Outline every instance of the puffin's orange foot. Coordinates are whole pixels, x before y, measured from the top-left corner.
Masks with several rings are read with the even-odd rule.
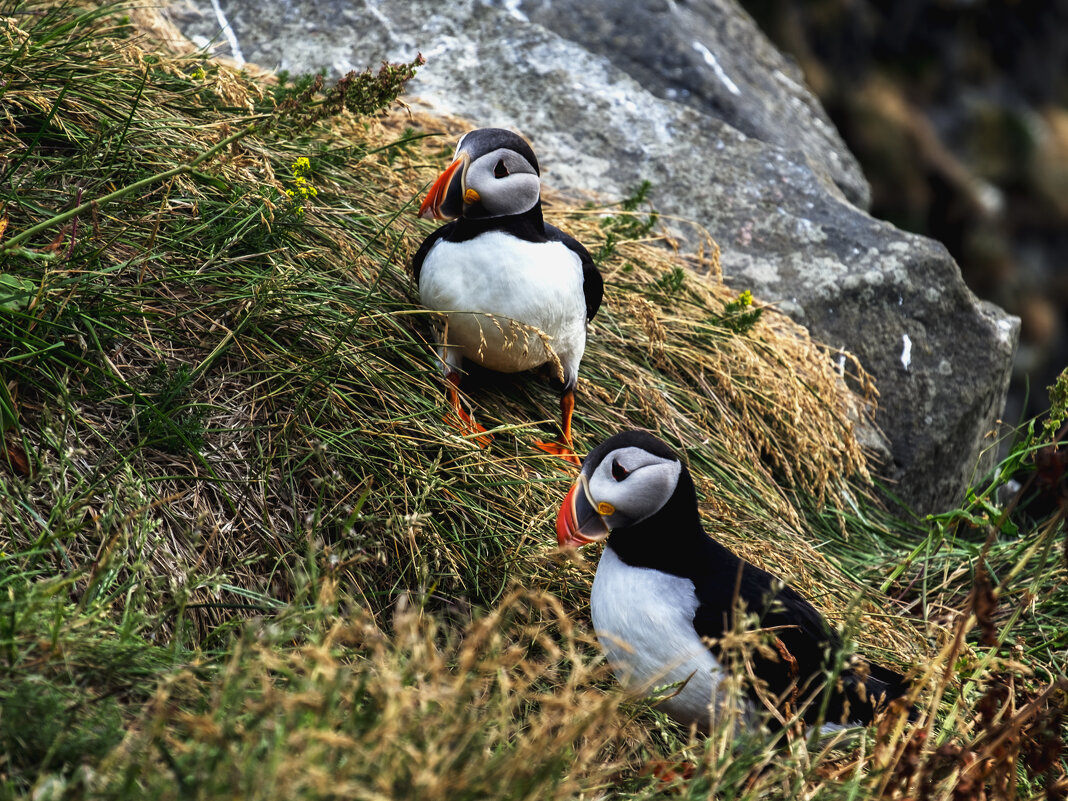
[[[493,438],[484,427],[476,423],[465,413],[460,411],[458,416],[452,413],[448,414],[443,418],[446,423],[458,431],[461,435],[466,436],[477,435],[472,437],[474,441],[480,448],[484,448],[488,447]]]
[[[581,461],[569,445],[556,441],[551,442],[535,441],[534,446],[548,454],[557,456],[577,467],[581,467]]]
[[[659,781],[661,785],[669,785],[692,779],[696,772],[696,768],[693,763],[686,761],[674,762],[667,760],[652,760],[646,764],[641,771],[642,775],[651,775]]]

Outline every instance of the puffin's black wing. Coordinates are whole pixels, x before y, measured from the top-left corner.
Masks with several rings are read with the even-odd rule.
[[[592,320],[600,306],[603,298],[603,279],[591,256],[584,246],[572,237],[554,226],[544,224],[547,241],[559,241],[578,255],[581,261],[583,273],[583,289],[587,313],[587,320]]]
[[[769,678],[769,687],[780,697],[796,682],[798,689],[795,701],[804,706],[803,717],[808,724],[815,723],[820,714],[824,691],[818,692],[827,680],[827,674],[835,668],[843,647],[837,633],[831,629],[817,610],[789,586],[783,586],[768,606],[761,619],[762,628],[775,628],[774,634],[785,649],[797,662],[796,670],[781,654],[755,667],[758,676],[765,670]],[[847,664],[841,666],[827,702],[824,722],[845,725],[870,723],[877,711],[892,699],[904,694],[908,689],[903,677],[894,671],[868,662],[865,676]]]
[[[827,628],[820,614],[791,588],[755,566],[738,558],[741,575],[721,576],[715,584],[696,585],[700,605],[695,613],[694,627],[701,636],[716,639],[732,629],[736,605],[735,590],[747,613],[757,616],[757,626],[770,631],[783,645],[796,664],[778,653],[763,654],[756,649],[751,652],[754,674],[766,684],[768,693],[775,698],[782,697],[796,686],[799,693],[808,688],[805,698],[811,691],[813,682],[819,685],[826,664],[831,663],[827,655],[840,647],[837,636]],[[721,661],[730,662],[739,655],[725,652],[717,645],[717,657]],[[750,694],[761,707],[754,688],[750,688]]]
[[[752,564],[739,560],[742,572],[740,582],[736,575],[728,582],[696,587],[700,604],[695,613],[694,627],[701,636],[717,639],[733,624],[722,611],[736,608],[733,602],[735,586],[748,612],[757,616],[759,626],[773,636],[766,654],[754,649],[751,654],[753,673],[766,684],[768,696],[793,702],[795,713],[798,705],[805,706],[803,717],[810,724],[819,716],[821,693],[814,695],[825,683],[827,672],[833,668],[842,646],[838,636],[826,623],[818,611],[794,590]],[[905,691],[903,678],[890,670],[871,665],[868,677],[863,680],[850,668],[842,668],[829,700],[824,722],[832,723],[869,723],[875,712],[877,702],[899,696]],[[729,663],[734,656],[715,646],[716,657]],[[755,688],[750,685],[749,695],[759,708],[763,707]]]
[[[422,267],[426,256],[434,245],[441,239],[447,236],[456,227],[456,221],[452,221],[440,227],[424,240],[418,249],[411,262],[411,272],[417,286],[418,284]]]

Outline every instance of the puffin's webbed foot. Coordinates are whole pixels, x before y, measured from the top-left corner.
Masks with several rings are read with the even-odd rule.
[[[558,441],[544,442],[546,441],[534,441],[534,446],[539,449],[550,455],[557,456],[577,467],[581,467],[581,459],[574,452],[570,444]]]
[[[464,436],[477,435],[472,438],[480,448],[486,448],[492,440],[492,436],[486,433],[487,429],[475,422],[472,418],[463,408],[459,396],[458,387],[461,378],[459,373],[451,373],[446,374],[448,399],[453,410],[443,418],[446,423],[460,432]]]
[[[561,423],[562,435],[559,440],[552,442],[535,441],[534,446],[551,455],[558,456],[576,467],[581,467],[581,459],[574,453],[571,432],[571,421],[575,405],[573,389],[566,389],[561,397]]]
[[[444,421],[465,437],[471,437],[480,448],[487,448],[494,437],[486,432],[486,428],[478,424],[465,412],[461,409],[457,409],[443,417]]]

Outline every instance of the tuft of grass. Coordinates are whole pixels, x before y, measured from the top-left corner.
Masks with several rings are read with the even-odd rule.
[[[197,451],[204,442],[204,432],[203,423],[206,411],[189,407],[187,400],[192,371],[188,365],[180,365],[170,369],[164,362],[160,362],[145,375],[140,390],[135,399],[136,416],[135,423],[145,441],[145,446],[174,455],[182,455],[189,451]]]
[[[87,698],[83,690],[76,687],[62,687],[33,676],[9,688],[0,710],[0,741],[12,771],[54,770],[63,766],[98,762],[121,741],[123,733],[123,722],[118,703],[113,697]]]
[[[597,686],[601,674],[589,635],[578,635],[558,600],[540,593],[512,590],[490,614],[446,629],[411,605],[399,607],[387,634],[364,612],[338,618],[327,580],[317,604],[328,616],[312,622],[307,613],[287,612],[267,627],[255,627],[237,640],[202,705],[176,718],[171,708],[183,685],[198,684],[195,676],[176,674],[148,705],[139,726],[114,766],[105,765],[104,797],[124,796],[133,787],[142,798],[165,799],[187,796],[276,799],[357,797],[446,799],[465,798],[573,798],[583,787],[582,777],[592,769],[603,771],[634,748],[622,742],[628,727],[613,730],[618,699]],[[311,628],[299,647],[286,645],[293,628]]]
[[[654,210],[638,211],[644,205],[649,206],[649,195],[652,185],[647,179],[634,188],[630,195],[622,199],[612,213],[602,210],[598,210],[604,240],[594,252],[594,261],[598,264],[607,262],[616,254],[618,245],[623,242],[644,239],[653,234],[659,221],[659,214]],[[588,209],[596,208],[589,204]]]

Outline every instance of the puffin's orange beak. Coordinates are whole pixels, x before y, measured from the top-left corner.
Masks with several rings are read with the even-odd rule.
[[[468,154],[464,153],[438,176],[420,207],[418,216],[425,219],[448,219],[459,216],[462,205],[463,179],[469,159]]]
[[[581,474],[566,495],[559,511],[556,523],[558,544],[562,547],[579,547],[602,540],[608,536],[610,532],[602,517],[589,501],[585,477]]]

